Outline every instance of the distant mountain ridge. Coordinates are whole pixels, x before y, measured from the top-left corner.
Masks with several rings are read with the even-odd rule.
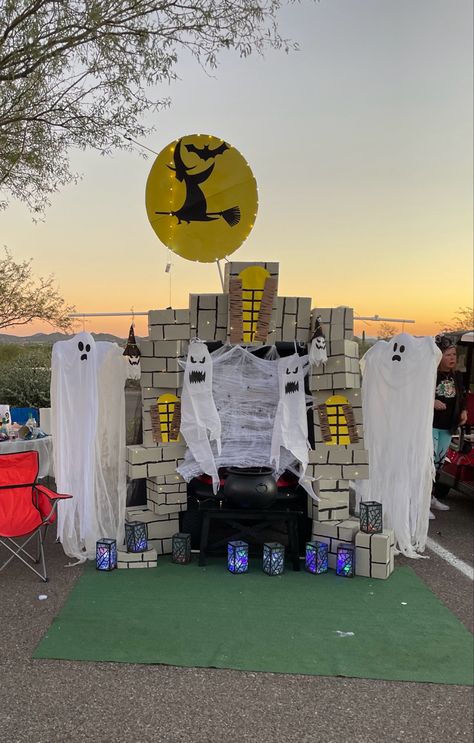
[[[76,334],[65,334],[58,332],[54,332],[49,334],[45,333],[39,333],[29,336],[17,336],[4,333],[0,333],[0,343],[21,344],[48,344],[52,345],[58,341],[66,340],[71,338]],[[100,341],[115,342],[121,345],[126,343],[127,338],[121,338],[111,334],[103,333],[91,333],[95,341]]]

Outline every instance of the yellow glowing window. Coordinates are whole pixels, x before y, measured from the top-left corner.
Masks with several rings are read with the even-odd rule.
[[[243,321],[243,342],[253,342],[257,327],[262,297],[266,279],[270,277],[269,272],[264,268],[260,266],[249,266],[240,272],[239,277],[242,282],[242,299]]]
[[[179,433],[173,438],[170,434],[176,404],[179,398],[177,396],[170,393],[163,393],[157,400],[157,404],[160,424],[161,438],[162,442],[177,441],[179,438]]]
[[[349,405],[347,398],[341,395],[330,396],[326,401],[326,406],[327,416],[330,432],[332,437],[331,441],[325,442],[329,445],[345,445],[351,443],[348,424],[346,417],[344,413],[343,405]]]

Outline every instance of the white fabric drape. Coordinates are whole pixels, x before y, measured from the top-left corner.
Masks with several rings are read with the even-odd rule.
[[[79,333],[73,339],[58,342],[53,346],[51,391],[52,425],[54,440],[55,477],[58,491],[71,494],[73,498],[58,505],[58,536],[66,554],[79,560],[94,559],[96,540],[104,537],[115,538],[119,547],[123,542],[123,535],[126,499],[125,432],[125,402],[124,387],[127,369],[123,361],[122,350],[115,343],[95,342],[90,333]]]
[[[436,371],[441,355],[432,338],[399,334],[390,341],[379,341],[361,358],[364,432],[365,445],[369,455],[369,480],[357,482],[358,495],[361,499],[383,502],[384,527],[394,529],[398,549],[408,557],[416,558],[425,548],[428,526],[432,482],[434,477],[432,427]]]

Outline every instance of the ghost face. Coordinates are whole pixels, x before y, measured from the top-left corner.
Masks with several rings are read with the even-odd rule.
[[[77,345],[80,353],[80,360],[83,361],[87,361],[88,355],[91,349],[91,347],[89,343],[84,344],[82,341],[79,341]]]
[[[404,344],[400,344],[396,342],[393,345],[393,351],[392,362],[401,362],[406,348]]]
[[[200,384],[206,382],[206,371],[205,369],[206,357],[198,358],[200,357],[194,358],[191,354],[189,357],[190,368],[189,366],[189,380],[190,384]]]
[[[324,336],[316,336],[314,340],[314,342],[316,349],[321,350],[326,350],[326,340]]]
[[[197,391],[206,389],[211,387],[212,383],[212,361],[206,344],[201,341],[192,341],[189,345],[185,374],[191,390]]]
[[[299,367],[298,363],[294,364],[294,363],[286,367],[285,379],[284,384],[284,389],[285,395],[290,395],[295,393],[299,391],[299,380],[296,376],[299,371]]]
[[[138,366],[140,363],[140,356],[129,356],[128,358],[128,362],[130,366]]]

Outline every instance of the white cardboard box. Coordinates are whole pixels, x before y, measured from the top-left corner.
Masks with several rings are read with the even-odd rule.
[[[394,531],[386,528],[383,532],[375,534],[368,534],[360,531],[355,535],[356,555],[356,575],[381,579],[387,579],[394,570]]]

